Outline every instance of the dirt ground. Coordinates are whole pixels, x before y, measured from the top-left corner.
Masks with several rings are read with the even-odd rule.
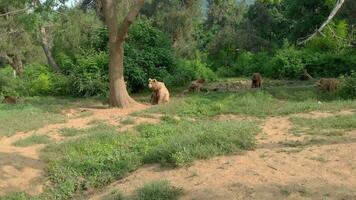
[[[206,200],[219,199],[230,200],[268,199],[272,200],[287,199],[325,199],[356,200],[356,144],[351,142],[307,146],[302,148],[294,148],[283,146],[280,142],[287,141],[298,141],[304,139],[289,133],[292,125],[288,117],[271,117],[261,123],[262,132],[257,136],[258,144],[256,151],[249,151],[241,155],[225,156],[199,161],[188,167],[176,169],[163,168],[158,165],[148,165],[141,168],[124,179],[113,183],[100,191],[93,192],[90,196],[91,200],[101,199],[113,191],[118,190],[128,196],[132,195],[137,188],[150,181],[167,180],[173,185],[184,189],[183,200]],[[65,111],[69,119],[66,123],[48,125],[38,130],[25,133],[18,133],[13,136],[0,138],[0,195],[16,191],[22,191],[33,195],[41,193],[46,184],[44,177],[44,165],[39,158],[39,152],[45,145],[37,145],[29,147],[16,147],[11,144],[20,139],[28,137],[34,133],[48,135],[54,141],[60,141],[66,139],[59,134],[59,130],[63,128],[88,128],[93,120],[103,120],[112,125],[120,125],[120,121],[133,112],[145,109],[148,106],[139,106],[128,110],[90,108]],[[299,114],[298,116],[314,118],[352,114],[354,111],[342,111],[338,113],[320,113],[316,112]],[[135,124],[142,123],[158,123],[159,119],[134,118]],[[243,117],[235,116],[219,116],[217,120],[243,120]],[[356,130],[346,133],[352,138],[356,137]],[[134,125],[120,126],[120,130],[130,128]],[[80,116],[81,112],[91,112],[89,116]],[[252,120],[250,117],[245,120]]]

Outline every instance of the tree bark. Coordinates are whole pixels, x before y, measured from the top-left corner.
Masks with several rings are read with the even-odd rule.
[[[4,56],[4,57],[16,73],[16,75],[21,76],[23,73],[23,64],[21,58],[16,54],[10,57],[7,55]]]
[[[140,10],[144,4],[144,0],[137,0],[135,5],[132,7],[124,20],[120,26],[118,26],[116,9],[115,0],[101,0],[102,6],[102,10],[104,17],[104,21],[108,28],[109,36],[109,81],[110,91],[109,104],[111,107],[128,108],[138,103],[128,95],[126,86],[124,78],[124,64],[123,66],[124,51],[123,44],[125,41],[127,34],[129,28],[136,18]]]
[[[46,27],[42,27],[40,28],[41,36],[41,45],[46,56],[48,64],[55,72],[59,72],[61,71],[59,67],[55,61],[52,54],[51,49],[52,49],[50,44],[49,39],[48,33],[45,28]]]
[[[323,29],[328,25],[338,12],[342,6],[344,4],[345,0],[338,0],[335,6],[328,17],[317,30],[306,39],[300,42],[298,42],[298,46],[299,45],[305,44],[311,40],[317,35],[320,33],[322,33]]]

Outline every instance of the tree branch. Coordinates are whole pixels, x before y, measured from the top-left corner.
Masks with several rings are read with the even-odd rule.
[[[14,14],[22,12],[27,10],[30,8],[24,8],[22,9],[17,10],[6,12],[8,13],[4,13],[0,14],[0,17]]]
[[[306,39],[300,42],[298,42],[298,46],[299,45],[305,44],[314,38],[318,33],[322,33],[323,29],[328,25],[335,16],[344,3],[346,1],[344,0],[338,0],[335,6],[328,17],[317,30]]]
[[[131,8],[129,12],[120,26],[119,30],[118,31],[118,36],[119,41],[124,41],[128,31],[130,27],[135,20],[140,11],[143,6],[145,2],[145,0],[137,0],[136,2]]]

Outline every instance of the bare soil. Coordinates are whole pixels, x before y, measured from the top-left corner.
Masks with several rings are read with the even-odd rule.
[[[183,188],[185,192],[181,200],[214,200],[218,199],[231,200],[279,200],[329,199],[352,200],[356,199],[356,144],[351,142],[310,146],[296,149],[283,147],[280,143],[284,141],[299,141],[304,137],[296,137],[288,131],[293,127],[287,117],[273,117],[266,120],[261,126],[262,132],[258,137],[258,148],[254,151],[247,152],[243,155],[225,156],[195,162],[192,166],[176,169],[163,168],[158,165],[148,165],[136,171],[126,178],[112,184],[103,190],[94,194],[90,199],[95,200],[102,199],[117,189],[127,196],[134,196],[136,189],[151,181],[168,180],[172,185]],[[250,120],[250,118],[223,115],[217,118],[221,120],[242,119]],[[325,116],[330,114],[314,113],[306,113],[305,116]],[[352,111],[342,111],[334,114],[348,114]],[[355,136],[355,132],[353,131],[347,134]]]
[[[351,141],[342,143],[315,145],[299,148],[289,148],[280,144],[284,141],[303,140],[303,136],[298,138],[289,132],[293,127],[287,117],[271,117],[261,123],[262,132],[257,136],[258,146],[255,151],[248,151],[242,155],[224,156],[198,161],[188,167],[176,169],[163,168],[158,165],[148,165],[141,168],[126,178],[113,183],[99,191],[94,191],[88,199],[101,199],[113,191],[119,190],[125,195],[132,196],[137,188],[150,181],[167,180],[173,185],[184,189],[183,200],[211,200],[215,199],[234,200],[251,200],[255,199],[280,200],[289,199],[293,200],[320,199],[356,200],[356,144]],[[41,193],[46,183],[44,176],[44,166],[39,157],[39,152],[46,145],[37,145],[29,147],[16,147],[11,144],[20,139],[26,138],[34,133],[48,135],[54,142],[67,139],[58,134],[61,128],[89,128],[93,120],[102,120],[108,123],[119,127],[118,130],[126,130],[140,123],[158,123],[159,119],[134,118],[133,124],[120,124],[130,113],[148,108],[145,106],[140,106],[128,110],[91,108],[65,111],[68,117],[68,122],[61,124],[52,124],[35,131],[20,133],[10,137],[0,139],[0,195],[16,191],[22,191],[33,195]],[[299,116],[314,118],[354,113],[354,111],[342,111],[338,113],[311,113],[299,114]],[[229,115],[217,116],[217,120],[254,120],[254,118]],[[346,133],[352,137],[356,137],[356,130]],[[81,114],[84,112],[91,112],[88,116]]]
[[[93,121],[100,120],[112,125],[119,126],[123,129],[125,129],[124,125],[120,126],[120,118],[125,117],[134,112],[146,109],[150,106],[142,105],[138,105],[129,109],[115,109],[95,108],[72,109],[64,111],[68,118],[67,123],[55,124],[51,124],[34,131],[24,132],[20,132],[10,137],[6,137],[0,138],[0,196],[12,192],[25,192],[31,195],[35,195],[41,193],[46,184],[46,180],[44,178],[44,164],[39,157],[40,152],[46,145],[35,145],[28,147],[16,147],[12,145],[15,142],[35,134],[46,135],[50,137],[52,141],[60,141],[66,139],[58,132],[63,128],[74,128],[81,129],[90,127]],[[141,123],[157,123],[157,119],[140,119],[136,119]],[[86,116],[83,112],[89,112],[90,115]],[[81,117],[82,114],[85,117]]]

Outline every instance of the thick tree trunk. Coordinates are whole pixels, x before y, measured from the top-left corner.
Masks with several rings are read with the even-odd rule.
[[[6,60],[8,62],[15,72],[14,76],[19,75],[17,76],[21,76],[23,74],[23,70],[24,70],[22,61],[20,57],[16,54],[17,55],[14,55],[10,57],[7,55],[4,56],[4,57]]]
[[[46,56],[48,64],[55,72],[59,72],[61,71],[59,67],[55,61],[52,54],[51,50],[51,46],[49,40],[48,33],[47,33],[45,28],[43,27],[42,26],[40,30],[41,34],[41,45]]]
[[[123,46],[122,44],[119,46],[111,46],[110,49],[109,75],[110,93],[109,102],[110,106],[115,107],[126,108],[131,106],[135,104],[137,104],[137,102],[130,97],[127,91],[125,82],[124,77],[124,70],[123,61],[124,53]]]
[[[115,0],[101,0],[105,24],[107,25],[109,34],[109,53],[110,57],[109,66],[109,80],[110,92],[109,103],[111,107],[127,108],[132,106],[138,103],[129,96],[126,86],[124,78],[124,67],[123,63],[124,53],[123,44],[126,38],[128,30],[131,25],[135,19],[144,3],[144,0],[137,0],[136,4],[133,6],[120,26],[118,26],[116,9]]]

